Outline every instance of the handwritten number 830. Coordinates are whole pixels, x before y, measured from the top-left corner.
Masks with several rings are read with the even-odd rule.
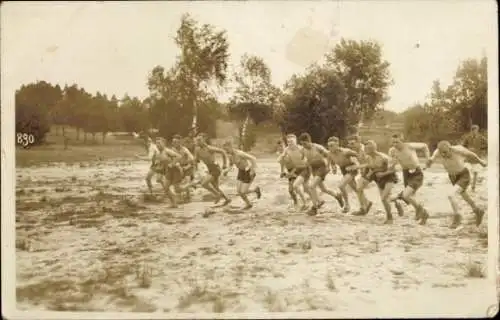
[[[26,147],[29,145],[34,143],[35,142],[35,138],[33,134],[21,133],[17,133],[17,144],[22,145],[20,146]]]

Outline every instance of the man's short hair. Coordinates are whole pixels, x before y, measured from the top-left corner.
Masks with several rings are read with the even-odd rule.
[[[182,139],[181,135],[177,134],[174,134],[172,138],[172,140],[176,140],[174,139],[181,140]]]
[[[330,138],[329,136],[328,142],[337,142],[337,144],[340,140],[339,138],[335,136],[331,136]]]
[[[312,140],[311,136],[309,135],[311,134],[306,133],[302,133],[299,137],[299,141],[304,142],[311,142]]]
[[[297,138],[295,134],[291,133],[289,134],[287,134],[286,137],[289,138],[295,138],[296,139]]]
[[[392,138],[401,139],[402,141],[404,137],[402,133],[396,133],[392,135]]]
[[[471,130],[479,130],[479,126],[475,124],[471,126]]]
[[[352,141],[359,142],[361,141],[361,137],[357,134],[352,134],[354,135],[351,135],[347,137],[347,141]]]

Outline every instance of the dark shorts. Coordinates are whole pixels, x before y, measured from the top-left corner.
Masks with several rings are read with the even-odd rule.
[[[387,183],[397,183],[398,181],[398,179],[396,173],[392,173],[381,178],[377,178],[374,174],[371,176],[372,178],[373,179],[369,181],[374,181],[377,185],[380,190],[383,190],[385,187]]]
[[[256,176],[256,174],[255,173],[251,173],[250,170],[248,170],[238,169],[237,180],[243,183],[249,184],[252,183]]]
[[[178,167],[171,167],[167,169],[166,173],[166,177],[168,181],[172,184],[176,184],[180,183],[183,179],[184,177],[181,171]]]
[[[295,176],[297,177],[302,176],[306,182],[310,177],[310,172],[309,168],[305,167],[307,168],[296,168],[295,171]]]
[[[457,185],[461,187],[461,188],[465,190],[469,186],[471,179],[471,177],[470,172],[468,168],[464,168],[460,173],[454,175],[450,174],[449,173],[449,178],[452,184],[453,185]]]
[[[216,164],[207,164],[208,174],[212,176],[215,182],[218,182],[221,174],[222,172],[220,167]]]
[[[321,162],[323,163],[319,163],[311,164],[311,167],[313,176],[316,176],[321,178],[321,180],[324,180],[329,171],[325,163]]]
[[[423,184],[423,180],[424,176],[423,177],[423,172],[420,168],[416,168],[412,174],[408,169],[404,169],[403,172],[403,178],[404,186],[407,187],[407,186],[411,187],[415,191],[419,189]]]
[[[374,181],[374,175],[369,168],[365,168],[361,170],[361,177],[366,180],[369,181]]]
[[[164,165],[160,164],[161,163],[157,163],[153,164],[153,162],[150,167],[150,171],[151,170],[155,173],[164,175],[165,173],[165,169]]]
[[[358,170],[347,171],[346,168],[354,164],[350,164],[345,166],[340,166],[340,169],[343,176],[347,175],[351,175],[353,177],[357,176]]]
[[[194,170],[193,166],[188,166],[185,168],[183,168],[183,176],[186,177],[190,177],[192,181],[194,178]]]

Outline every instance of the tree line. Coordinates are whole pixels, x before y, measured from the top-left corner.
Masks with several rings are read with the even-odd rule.
[[[488,89],[487,66],[487,57],[479,59],[467,59],[458,66],[452,83],[444,89],[439,80],[435,80],[431,89],[429,98],[427,102],[413,106],[403,113],[405,133],[409,138],[414,140],[425,141],[433,147],[441,140],[446,139],[456,143],[460,143],[462,135],[471,129],[472,125],[478,125],[483,135],[487,137],[488,111]]]
[[[106,133],[112,131],[140,132],[154,128],[159,130],[159,135],[168,139],[174,134],[188,135],[194,132],[206,132],[211,138],[216,136],[216,119],[236,121],[241,124],[239,133],[235,133],[242,147],[248,151],[256,141],[255,129],[263,122],[277,123],[283,134],[309,132],[315,141],[323,144],[329,136],[335,135],[341,138],[355,131],[359,122],[368,121],[378,115],[389,98],[388,89],[393,83],[390,73],[390,63],[383,58],[381,45],[375,41],[341,39],[337,45],[324,56],[323,62],[311,65],[303,73],[293,75],[282,88],[273,85],[271,70],[261,57],[245,54],[233,71],[229,69],[229,43],[226,32],[208,24],[201,24],[186,13],[182,18],[174,38],[178,51],[176,62],[168,68],[159,65],[152,68],[147,81],[149,96],[143,100],[126,96],[119,100],[114,96],[110,98],[100,93],[93,95],[74,85],[61,88],[42,81],[22,86],[16,93],[16,131],[34,133],[40,143],[52,124],[59,127],[72,126],[82,132],[84,139],[90,134],[95,140],[96,134],[101,133],[104,141]],[[476,77],[475,72],[483,69],[483,61],[475,64],[468,60],[462,66],[451,89],[442,90],[437,83],[431,103],[411,108],[404,117],[416,120],[405,123],[405,132],[409,137],[429,140],[443,132],[429,131],[431,127],[437,130],[445,130],[437,125],[436,114],[447,120],[455,119],[448,129],[450,134],[465,130],[471,122],[486,125],[487,111],[485,96],[480,96],[487,87],[477,84],[486,79],[482,74]],[[218,94],[232,88],[232,95],[228,103],[223,103],[217,99]]]

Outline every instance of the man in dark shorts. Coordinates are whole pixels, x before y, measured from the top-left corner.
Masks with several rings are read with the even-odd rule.
[[[209,172],[198,182],[193,182],[187,185],[186,189],[198,183],[210,192],[216,197],[215,201],[216,205],[221,199],[225,200],[222,206],[228,205],[231,201],[220,188],[220,176],[223,170],[227,168],[227,153],[222,149],[212,146],[208,144],[206,135],[201,133],[195,138],[196,145],[194,157],[196,163],[201,160],[206,166]],[[223,159],[223,166],[222,171],[219,165],[215,161],[215,154],[221,155]]]
[[[297,143],[297,139],[294,133],[286,135],[287,145],[282,152],[278,158],[278,163],[282,163],[283,160],[286,156],[293,165],[293,172],[295,176],[293,184],[293,188],[295,192],[303,201],[302,205],[300,210],[306,210],[307,206],[305,200],[305,196],[304,192],[309,193],[307,182],[310,177],[310,168],[308,167],[307,160],[305,156],[304,148]]]
[[[329,159],[332,170],[335,174],[337,172],[336,167],[338,165],[343,176],[338,186],[343,195],[344,205],[343,212],[346,213],[350,211],[350,205],[347,190],[347,186],[350,186],[355,192],[358,198],[360,204],[360,208],[358,212],[368,213],[371,206],[363,208],[361,200],[358,195],[355,177],[359,171],[355,168],[360,165],[357,159],[357,153],[350,149],[340,147],[340,141],[338,137],[331,136],[328,140]]]
[[[373,181],[375,182],[379,190],[381,201],[386,212],[386,219],[384,224],[393,224],[393,217],[391,211],[390,196],[394,186],[398,181],[398,179],[395,172],[388,171],[389,165],[391,160],[389,156],[377,150],[377,144],[372,140],[367,141],[365,146],[366,158],[366,162],[363,166],[365,170],[365,178],[368,182]]]
[[[171,208],[177,208],[177,202],[175,196],[170,187],[172,186],[172,182],[178,174],[176,173],[181,169],[179,161],[181,157],[178,153],[171,149],[166,147],[164,138],[159,138],[157,144],[160,151],[158,157],[159,167],[163,174],[163,179],[162,183],[165,192],[171,203]]]
[[[486,167],[486,163],[482,160],[474,153],[462,146],[453,146],[447,141],[441,141],[431,157],[427,163],[427,167],[430,167],[437,157],[441,157],[443,166],[448,173],[451,184],[454,186],[453,190],[448,196],[454,215],[453,221],[450,227],[454,229],[461,225],[462,217],[459,211],[457,200],[461,198],[467,202],[475,214],[476,226],[480,225],[485,213],[483,209],[479,208],[470,196],[467,191],[471,181],[471,177],[469,169],[466,166],[466,161]]]
[[[353,215],[365,215],[368,211],[366,208],[372,207],[366,196],[364,192],[368,185],[369,185],[370,181],[367,177],[367,174],[371,171],[367,168],[362,168],[359,172],[357,181],[355,181],[357,196],[360,201],[361,207],[366,209],[353,213]],[[356,158],[361,165],[365,164],[367,160],[365,151],[365,147],[361,140],[361,137],[357,134],[355,134],[347,137],[348,148],[349,148],[357,153],[357,157]]]
[[[319,198],[317,191],[318,187],[323,192],[335,198],[342,209],[344,204],[340,191],[336,192],[327,188],[324,183],[324,180],[329,172],[328,163],[329,152],[322,146],[312,142],[311,136],[307,133],[302,133],[299,138],[299,142],[304,149],[305,156],[308,164],[311,168],[312,176],[309,189],[313,205],[309,212],[310,215],[316,215],[319,209],[325,202]]]
[[[289,157],[285,155],[281,160],[280,164],[281,170],[280,178],[288,178],[288,191],[291,198],[294,206],[297,206],[298,204],[297,194],[295,192],[293,186],[296,176],[294,173],[294,169],[293,164]],[[277,154],[279,155],[283,152],[286,147],[286,143],[281,140],[279,140],[277,144]],[[302,199],[302,202],[305,203],[305,199]]]
[[[191,183],[194,172],[195,160],[193,155],[188,148],[183,145],[182,138],[180,135],[177,134],[172,137],[172,149],[181,155],[181,159],[179,161],[181,166],[181,170],[177,170],[172,173],[171,182],[174,186],[175,190],[180,194],[184,189],[186,191],[186,195],[185,199],[188,200],[190,199],[190,189],[185,189],[184,186],[180,187],[182,183],[187,184]]]
[[[423,172],[420,166],[419,159],[416,152],[420,150],[424,152],[426,161],[429,157],[429,150],[427,144],[423,143],[409,142],[404,142],[403,134],[394,134],[391,139],[392,146],[389,150],[388,154],[391,159],[391,164],[387,172],[395,172],[395,167],[398,163],[401,166],[403,173],[404,190],[395,197],[391,197],[391,201],[394,201],[400,215],[402,214],[402,208],[398,201],[403,200],[404,202],[413,206],[415,210],[415,217],[417,221],[420,220],[420,225],[425,225],[429,216],[427,210],[415,198],[416,191],[423,185]]]
[[[238,170],[237,179],[237,193],[247,205],[242,209],[246,210],[251,209],[253,206],[249,200],[247,195],[254,192],[259,200],[261,196],[261,190],[259,186],[257,186],[252,189],[250,187],[256,176],[256,171],[257,163],[255,157],[239,149],[234,148],[232,142],[228,141],[224,143],[223,148],[229,157],[230,163],[229,168],[231,168],[234,164]]]

